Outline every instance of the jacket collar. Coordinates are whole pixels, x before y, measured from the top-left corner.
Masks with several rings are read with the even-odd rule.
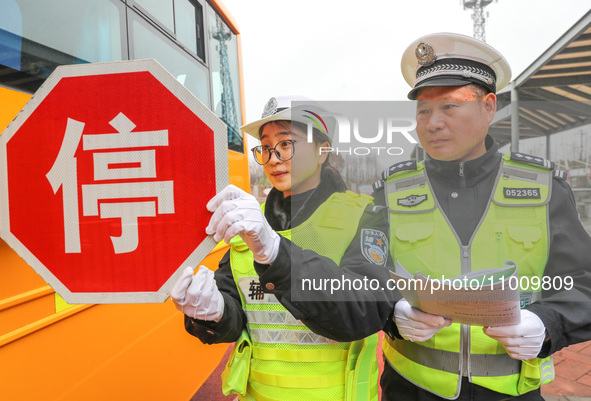
[[[273,229],[277,231],[282,231],[290,229],[297,226],[305,221],[315,212],[317,208],[329,198],[333,193],[346,191],[346,187],[340,176],[335,170],[329,168],[322,170],[320,184],[315,188],[300,194],[293,195],[284,198],[283,193],[274,188],[269,193],[265,205],[265,217]]]
[[[442,161],[428,157],[425,164],[428,174],[433,178],[445,184],[453,187],[458,186],[472,186],[476,185],[482,180],[492,174],[496,174],[498,170],[500,160],[502,155],[498,151],[498,146],[491,136],[487,135],[485,139],[486,153],[478,158],[464,162],[450,161]]]

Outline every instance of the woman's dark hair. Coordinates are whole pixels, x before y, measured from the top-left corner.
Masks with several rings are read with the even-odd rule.
[[[321,168],[321,181],[329,181],[333,183],[339,192],[343,192],[347,190],[347,187],[340,173],[334,165],[333,162],[333,156],[329,152],[326,159]],[[297,121],[285,120],[275,120],[265,124],[259,128],[259,138],[262,134],[263,128],[268,124],[275,124],[285,130],[290,130],[294,129],[307,136],[308,125]],[[312,134],[314,143],[319,144],[330,141],[329,137],[316,128],[312,128]]]

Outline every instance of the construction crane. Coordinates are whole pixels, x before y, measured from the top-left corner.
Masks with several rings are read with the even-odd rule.
[[[484,8],[493,2],[493,0],[462,0],[462,4],[464,9],[472,9],[473,11],[472,15],[473,23],[473,37],[482,41],[486,43],[485,28],[485,21]]]

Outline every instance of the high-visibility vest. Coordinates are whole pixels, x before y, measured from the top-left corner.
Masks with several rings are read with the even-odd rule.
[[[393,258],[413,274],[418,271],[435,279],[450,278],[473,271],[504,266],[504,260],[511,260],[517,263],[519,277],[542,277],[548,257],[549,247],[548,203],[551,195],[552,173],[546,166],[511,160],[511,153],[503,157],[488,206],[468,245],[463,245],[439,206],[423,163],[392,174],[386,179],[385,190],[389,210],[391,233],[391,251]],[[554,379],[554,369],[551,357],[522,362],[509,357],[501,343],[485,335],[480,327],[454,323],[449,327],[445,327],[428,341],[416,342],[385,337],[383,347],[386,359],[397,372],[416,385],[445,398],[454,399],[459,395],[462,376],[467,376],[472,383],[502,393],[513,395],[526,393]],[[541,288],[533,288],[531,280],[518,280],[521,285],[530,284],[530,288],[520,287],[521,308],[541,298]]]
[[[247,319],[247,328],[252,344],[252,356],[246,396],[238,397],[242,400],[281,401],[321,400],[326,401],[377,401],[378,374],[376,353],[378,340],[376,335],[354,342],[340,343],[314,333],[283,307],[274,295],[264,293],[253,265],[253,254],[239,236],[230,241],[230,257],[233,274]],[[355,235],[358,223],[366,206],[371,203],[371,198],[348,191],[345,193],[335,193],[316,210],[309,219],[291,230],[279,233],[304,249],[312,250],[339,263],[347,247]],[[292,261],[292,268],[297,270],[297,261]]]

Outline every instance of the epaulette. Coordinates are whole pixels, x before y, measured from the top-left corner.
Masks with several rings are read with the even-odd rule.
[[[554,170],[555,163],[549,160],[539,157],[526,154],[519,152],[511,152],[510,159],[517,162],[533,164],[545,168],[549,170]]]
[[[389,176],[393,174],[401,171],[410,170],[416,170],[417,164],[415,160],[408,160],[402,162],[393,164],[387,169],[382,172],[380,180],[376,181],[372,186],[374,192],[383,187],[385,182]]]
[[[568,177],[568,172],[556,169],[554,169],[552,174],[554,178],[556,178],[563,181],[566,181]]]
[[[523,163],[527,163],[542,167],[548,170],[552,171],[552,176],[557,179],[565,181],[568,177],[568,173],[564,171],[557,169],[555,162],[542,158],[535,156],[530,155],[519,152],[511,152],[511,160]]]
[[[388,169],[384,170],[381,175],[382,180],[386,180],[387,178],[393,174],[401,171],[410,170],[416,170],[417,168],[417,164],[415,160],[409,160],[402,162],[391,165]]]
[[[383,188],[384,184],[385,181],[381,179],[372,184],[372,189],[374,193],[378,190],[382,188]]]

